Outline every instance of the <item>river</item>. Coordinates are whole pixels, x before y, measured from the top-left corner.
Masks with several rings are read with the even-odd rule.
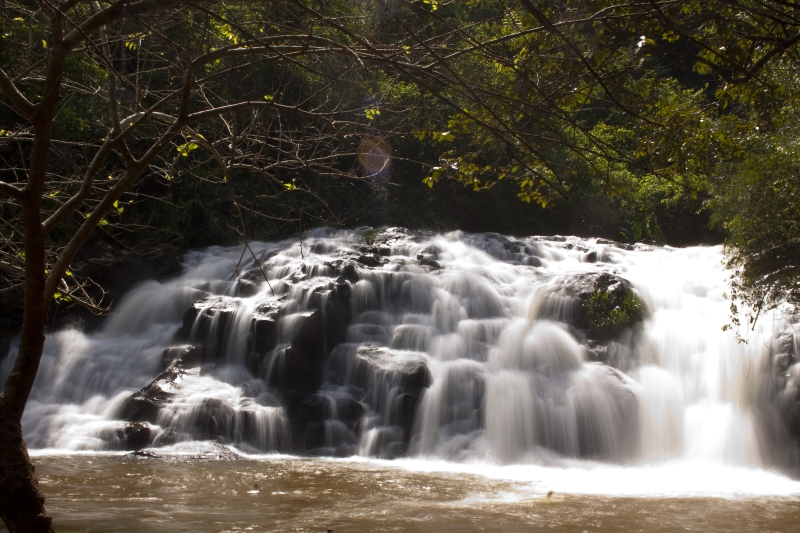
[[[143,458],[97,455],[43,456],[35,459],[49,510],[60,532],[231,532],[235,531],[336,532],[430,531],[445,532],[671,532],[796,532],[800,521],[799,486],[773,475],[743,471],[705,471],[715,478],[702,487],[692,486],[690,474],[678,466],[674,472],[666,465],[633,476],[611,468],[594,474],[585,465],[575,471],[494,471],[485,465],[464,465],[460,468],[433,462],[293,458],[282,456],[260,459],[218,460],[199,458]],[[752,495],[759,490],[782,492],[781,496]],[[683,488],[679,480],[668,481],[673,476],[683,477]],[[735,488],[745,492],[736,496],[730,490]],[[725,485],[736,478],[733,488]]]

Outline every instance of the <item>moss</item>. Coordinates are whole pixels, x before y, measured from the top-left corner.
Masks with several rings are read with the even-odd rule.
[[[379,232],[373,229],[369,229],[371,230],[367,230],[364,234],[365,243],[370,246],[373,245],[377,237]]]
[[[644,318],[646,309],[643,301],[631,290],[627,289],[623,294],[616,294],[601,290],[594,290],[582,304],[583,322],[590,336],[597,338],[609,338],[617,335],[624,329],[632,326]]]

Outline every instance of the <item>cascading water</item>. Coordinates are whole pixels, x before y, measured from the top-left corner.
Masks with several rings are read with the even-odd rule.
[[[278,451],[320,455],[394,457],[407,455],[458,461],[555,464],[575,458],[629,464],[675,459],[760,467],[797,465],[798,343],[792,336],[774,340],[790,324],[776,315],[762,316],[745,345],[720,327],[729,320],[720,247],[674,248],[620,245],[603,240],[562,237],[519,239],[490,234],[421,234],[399,229],[384,230],[375,243],[366,244],[363,232],[316,230],[304,241],[251,244],[263,267],[250,260],[235,268],[242,248],[213,248],[187,254],[183,274],[168,281],[143,283],[126,296],[100,330],[89,334],[69,328],[48,335],[39,374],[22,422],[30,449],[89,450],[137,449],[211,440],[251,453]],[[615,327],[595,331],[587,323],[588,301],[618,319]],[[641,315],[620,318],[622,299],[640,307]],[[0,368],[0,378],[9,374],[14,346]]]

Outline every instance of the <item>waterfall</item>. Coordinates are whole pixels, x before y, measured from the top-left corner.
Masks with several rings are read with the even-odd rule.
[[[723,331],[729,311],[721,247],[670,248],[570,237],[514,237],[456,232],[440,235],[387,227],[368,245],[362,231],[314,230],[299,247],[296,240],[251,244],[259,264],[236,248],[215,247],[185,254],[183,273],[169,280],[144,282],[129,292],[96,332],[67,328],[48,334],[39,373],[23,419],[23,433],[30,449],[115,450],[161,447],[211,440],[251,453],[282,452],[314,455],[435,458],[451,461],[482,460],[508,464],[580,459],[630,465],[669,460],[702,461],[742,466],[797,468],[800,437],[800,336],[793,335],[790,321],[778,311],[762,315],[752,330],[741,330],[750,342],[738,343],[735,331]],[[0,364],[0,377],[7,377],[15,351],[14,344]]]

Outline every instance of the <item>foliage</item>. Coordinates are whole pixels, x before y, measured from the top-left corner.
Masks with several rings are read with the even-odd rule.
[[[737,322],[737,302],[743,302],[753,310],[748,319],[752,323],[761,311],[787,304],[791,312],[796,312],[800,305],[800,192],[800,145],[797,126],[792,123],[772,134],[760,135],[754,138],[745,156],[738,163],[728,165],[716,183],[717,193],[713,206],[715,210],[714,221],[723,227],[729,236],[727,242],[728,266],[734,274],[731,281],[733,319]]]
[[[365,243],[369,246],[371,246],[375,241],[377,237],[379,232],[373,229],[368,229],[370,230],[365,231],[364,236]]]
[[[627,289],[623,295],[618,295],[607,291],[597,290],[592,292],[582,303],[582,309],[583,323],[588,330],[590,335],[595,338],[610,338],[620,333],[623,329],[631,327],[643,320],[646,310],[644,303],[632,290]]]

